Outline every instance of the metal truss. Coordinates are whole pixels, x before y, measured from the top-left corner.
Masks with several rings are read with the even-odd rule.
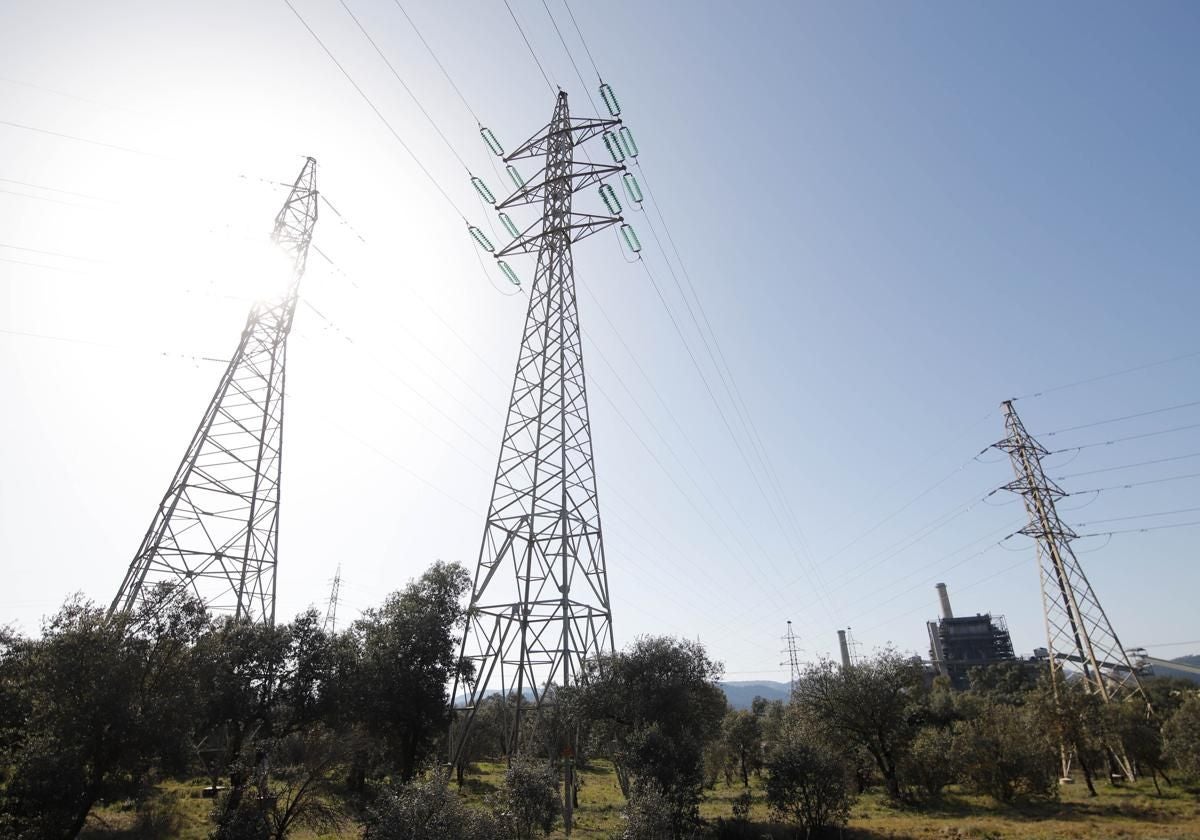
[[[275,221],[272,239],[290,263],[290,278],[283,293],[253,304],[233,356],[112,602],[110,613],[134,610],[152,589],[162,584],[198,597],[209,610],[268,625],[274,622],[287,338],[291,328],[317,213],[316,160],[308,157]]]
[[[473,666],[473,676],[461,682],[466,699],[459,698],[460,682],[456,679],[451,697],[461,716],[451,738],[451,761],[458,761],[480,702],[495,692],[512,701],[510,752],[519,751],[523,708],[537,712],[552,699],[554,686],[570,685],[582,671],[583,662],[614,650],[611,612],[595,476],[571,245],[594,232],[622,221],[621,217],[574,213],[572,195],[625,168],[573,161],[573,149],[620,121],[571,119],[566,94],[560,91],[551,123],[504,160],[544,157],[544,169],[496,208],[542,203],[542,218],[496,255],[537,251],[537,261],[496,473],[468,612],[461,656]]]
[[[1052,686],[1057,698],[1064,685],[1066,663],[1073,663],[1088,690],[1097,694],[1105,703],[1119,702],[1138,695],[1149,705],[1137,670],[1118,638],[1070,545],[1078,535],[1058,517],[1056,502],[1068,494],[1046,475],[1041,460],[1050,453],[1028,433],[1010,401],[1003,402],[1007,438],[993,446],[1009,454],[1016,478],[1004,487],[1022,497],[1030,522],[1021,532],[1036,541]],[[1113,744],[1112,751],[1123,772],[1132,779],[1133,771],[1121,745]],[[1064,777],[1069,765],[1064,751]]]

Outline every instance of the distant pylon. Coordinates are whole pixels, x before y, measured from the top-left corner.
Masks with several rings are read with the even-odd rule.
[[[341,564],[339,561],[332,583],[330,595],[324,617],[323,628],[325,632],[332,633],[336,633],[337,612],[340,596],[341,574]]]
[[[1057,698],[1064,685],[1064,668],[1067,661],[1076,665],[1088,690],[1097,694],[1105,703],[1118,702],[1136,694],[1148,703],[1137,670],[1119,640],[1069,543],[1078,535],[1058,517],[1055,501],[1069,495],[1046,475],[1041,460],[1050,453],[1026,431],[1010,400],[1003,403],[1007,438],[993,446],[1008,453],[1017,478],[1004,487],[1022,497],[1030,523],[1020,532],[1036,540],[1052,687]],[[1112,744],[1113,754],[1127,776],[1133,778],[1132,768],[1120,744]],[[1064,777],[1068,769],[1068,759],[1064,752]]]
[[[133,610],[159,583],[194,594],[212,611],[267,624],[274,623],[287,337],[290,331],[317,213],[316,160],[308,157],[275,221],[272,239],[281,251],[279,290],[252,305],[238,344],[180,464],[129,567],[109,612]]]
[[[540,711],[552,685],[567,686],[581,673],[584,662],[613,651],[611,611],[595,476],[571,244],[623,220],[617,215],[584,214],[571,210],[574,193],[623,172],[625,166],[584,163],[574,159],[573,149],[621,124],[619,120],[570,118],[566,93],[559,92],[551,123],[504,159],[513,173],[513,162],[533,159],[542,163],[542,170],[495,207],[500,210],[540,203],[543,216],[495,255],[538,254],[488,515],[468,610],[461,655],[474,666],[450,745],[450,760],[457,763],[480,702],[495,691],[515,702],[508,739],[510,753],[521,751],[522,709],[527,706]],[[459,704],[457,677],[450,698]]]
[[[798,637],[794,634],[792,620],[787,620],[787,633],[782,638],[786,645],[783,651],[788,657],[787,664],[789,665],[790,677],[789,686],[790,694],[794,695],[800,672],[799,651],[797,644]]]

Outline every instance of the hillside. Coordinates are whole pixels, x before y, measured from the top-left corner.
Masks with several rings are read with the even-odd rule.
[[[770,700],[781,700],[786,701],[789,697],[789,685],[785,683],[772,681],[731,681],[720,683],[731,706],[736,709],[749,709],[755,696],[760,696]]]

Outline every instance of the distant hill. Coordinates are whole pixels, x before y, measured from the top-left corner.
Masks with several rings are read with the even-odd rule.
[[[1156,676],[1175,677],[1190,680],[1196,683],[1200,684],[1200,675],[1186,671],[1173,669],[1166,665],[1155,663],[1153,666],[1153,671]],[[1176,662],[1194,667],[1200,667],[1200,655],[1189,655],[1176,658],[1170,661]]]
[[[755,696],[760,696],[770,700],[788,700],[790,691],[789,684],[775,681],[729,681],[720,684],[731,706],[736,709],[749,709]]]

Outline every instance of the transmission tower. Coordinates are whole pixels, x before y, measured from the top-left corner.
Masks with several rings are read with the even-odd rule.
[[[573,150],[601,134],[607,144],[621,120],[571,118],[566,93],[559,92],[551,123],[503,159],[513,173],[518,160],[541,160],[542,168],[511,195],[495,205],[498,211],[540,203],[542,218],[521,232],[512,227],[513,241],[495,255],[538,254],[485,529],[469,606],[461,655],[474,666],[451,742],[451,761],[457,763],[481,700],[497,692],[514,703],[509,740],[510,752],[519,752],[523,708],[540,711],[555,686],[569,685],[581,673],[583,662],[614,650],[611,611],[595,476],[571,245],[622,220],[619,215],[593,215],[572,210],[572,198],[583,189],[600,185],[601,196],[613,193],[603,179],[624,172],[625,166],[575,161]],[[451,698],[456,704],[459,684],[456,678]]]
[[[1078,535],[1059,518],[1055,502],[1068,494],[1046,475],[1041,460],[1050,453],[1028,433],[1010,401],[1003,402],[1007,437],[994,446],[1009,454],[1016,478],[1004,488],[1022,496],[1030,523],[1020,532],[1036,540],[1052,687],[1057,699],[1064,686],[1066,662],[1074,663],[1088,691],[1096,693],[1104,703],[1119,702],[1137,694],[1149,705],[1136,668],[1118,639],[1070,544]],[[1132,779],[1132,769],[1119,743],[1111,748],[1123,772]],[[1070,767],[1064,750],[1064,777]]]
[[[787,633],[782,638],[786,645],[782,652],[787,654],[788,658],[787,663],[780,663],[789,665],[790,678],[789,687],[790,695],[794,695],[797,681],[800,673],[798,638],[794,633],[791,620],[787,620]]]
[[[336,632],[337,610],[340,597],[341,573],[341,563],[339,562],[332,582],[330,596],[324,616],[323,631],[331,633]]]
[[[132,611],[157,586],[166,585],[178,593],[189,592],[201,600],[209,610],[271,625],[275,617],[276,576],[287,338],[291,327],[317,214],[316,161],[308,157],[276,218],[271,239],[281,250],[279,281],[282,291],[252,305],[237,347],[113,600],[109,613]]]

